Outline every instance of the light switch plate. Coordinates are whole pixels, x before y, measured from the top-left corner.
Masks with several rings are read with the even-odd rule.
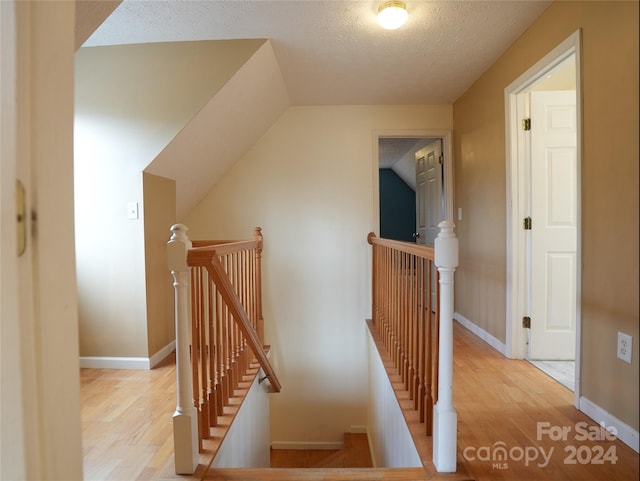
[[[138,204],[137,202],[128,202],[127,207],[127,215],[128,219],[138,219],[139,217]]]

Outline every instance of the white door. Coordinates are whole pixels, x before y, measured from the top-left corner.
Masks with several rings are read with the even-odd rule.
[[[543,360],[573,360],[575,356],[575,346],[577,262],[577,168],[576,91],[544,91],[531,93],[531,214],[532,224],[530,234],[530,316],[531,320],[529,358]]]
[[[438,225],[443,219],[443,194],[442,190],[443,180],[442,168],[443,164],[442,147],[442,140],[437,139],[415,153],[416,163],[416,207],[417,243],[429,245],[433,245],[438,234]],[[433,306],[437,306],[437,279],[436,270],[433,268],[431,283],[432,288],[431,293]]]
[[[417,242],[422,244],[433,245],[438,232],[438,225],[443,219],[442,171],[442,141],[437,139],[415,153],[416,163],[416,208]]]

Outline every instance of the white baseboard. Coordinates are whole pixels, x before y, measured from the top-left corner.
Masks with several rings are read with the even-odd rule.
[[[175,350],[175,341],[173,341],[160,350],[150,358],[140,357],[94,357],[90,356],[84,357],[80,357],[79,362],[80,368],[109,369],[150,370]]]
[[[175,340],[174,340],[161,349],[152,356],[149,361],[151,370],[174,351],[176,347]]]
[[[505,356],[507,351],[506,344],[502,342],[469,320],[459,313],[455,312],[454,315],[454,319],[477,336],[486,342],[492,347]]]
[[[270,444],[272,449],[306,450],[338,450],[344,448],[344,442],[285,442],[275,441]]]
[[[617,438],[630,447],[637,453],[639,452],[639,433],[630,426],[623,422],[583,396],[580,396],[579,409],[597,423],[603,423],[605,428],[610,427],[615,428]]]

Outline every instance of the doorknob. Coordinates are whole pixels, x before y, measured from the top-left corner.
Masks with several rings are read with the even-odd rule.
[[[419,232],[414,232],[413,234],[413,238],[416,239],[420,238],[421,237]]]

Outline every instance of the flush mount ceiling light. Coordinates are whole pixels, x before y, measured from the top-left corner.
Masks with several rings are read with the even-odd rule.
[[[403,25],[408,16],[405,3],[401,1],[387,1],[379,6],[377,18],[378,22],[383,28],[391,30],[396,29]]]

